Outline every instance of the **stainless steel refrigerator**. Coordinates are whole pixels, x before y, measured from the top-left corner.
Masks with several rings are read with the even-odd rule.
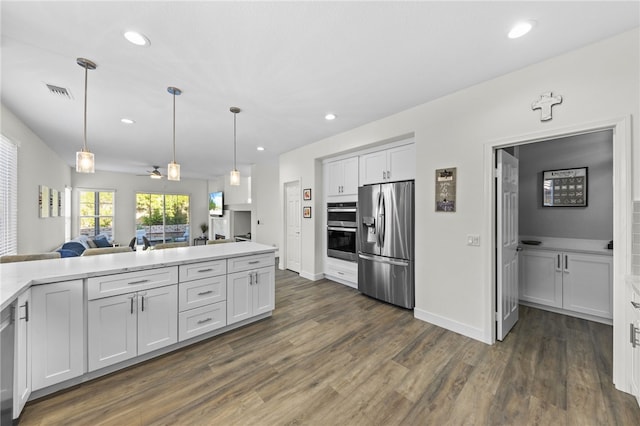
[[[359,236],[358,267],[358,288],[361,293],[396,305],[411,309],[414,307],[414,181],[406,181],[393,183],[368,185],[359,188],[358,196]]]

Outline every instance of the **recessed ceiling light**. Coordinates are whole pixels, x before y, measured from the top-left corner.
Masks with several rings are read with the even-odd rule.
[[[260,146],[258,146],[257,149],[257,151],[264,151],[265,149],[264,147]]]
[[[332,113],[329,113],[325,115],[325,119],[328,120],[334,120],[336,117],[336,115]]]
[[[508,35],[509,38],[513,39],[521,37],[528,33],[533,27],[534,23],[533,21],[523,21],[515,24],[509,32]]]
[[[150,45],[150,40],[144,35],[140,33],[133,31],[128,31],[124,33],[124,37],[130,42],[133,44],[140,46],[146,46]]]
[[[127,118],[122,118],[121,121],[122,123],[127,124],[134,124],[135,122],[134,120]]]

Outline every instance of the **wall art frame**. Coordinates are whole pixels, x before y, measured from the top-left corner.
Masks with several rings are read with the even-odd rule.
[[[542,207],[588,207],[588,167],[581,167],[579,168],[573,168],[554,170],[547,170],[542,172]]]

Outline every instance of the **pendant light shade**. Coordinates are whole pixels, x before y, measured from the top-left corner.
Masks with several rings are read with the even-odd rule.
[[[181,94],[181,90],[175,87],[168,87],[167,91],[173,95],[173,160],[168,164],[167,171],[167,180],[178,181],[180,180],[180,166],[175,160],[175,104],[175,96]]]
[[[234,115],[234,158],[233,169],[230,173],[230,186],[240,186],[240,174],[236,166],[236,118],[237,114],[241,111],[239,107],[231,107],[230,110]]]
[[[85,69],[84,105],[84,109],[83,146],[81,151],[76,152],[76,172],[81,173],[95,173],[95,158],[93,153],[89,152],[87,145],[87,139],[86,135],[87,131],[87,88],[88,70],[93,70],[97,67],[95,63],[85,58],[77,58],[77,64]]]

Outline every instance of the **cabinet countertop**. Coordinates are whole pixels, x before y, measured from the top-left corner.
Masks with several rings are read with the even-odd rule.
[[[174,248],[162,250],[153,250],[108,254],[93,256],[64,258],[0,264],[0,309],[4,309],[23,291],[30,286],[55,282],[128,272],[193,263],[211,260],[222,259],[258,254],[276,252],[274,247],[252,242],[232,243]]]
[[[606,248],[608,241],[602,240],[591,240],[585,239],[563,238],[539,237],[533,236],[520,236],[519,239],[521,242],[518,246],[524,249],[531,250],[561,251],[566,252],[603,255],[613,256],[613,250]],[[526,240],[541,241],[539,245],[524,244],[522,241],[528,241]]]

